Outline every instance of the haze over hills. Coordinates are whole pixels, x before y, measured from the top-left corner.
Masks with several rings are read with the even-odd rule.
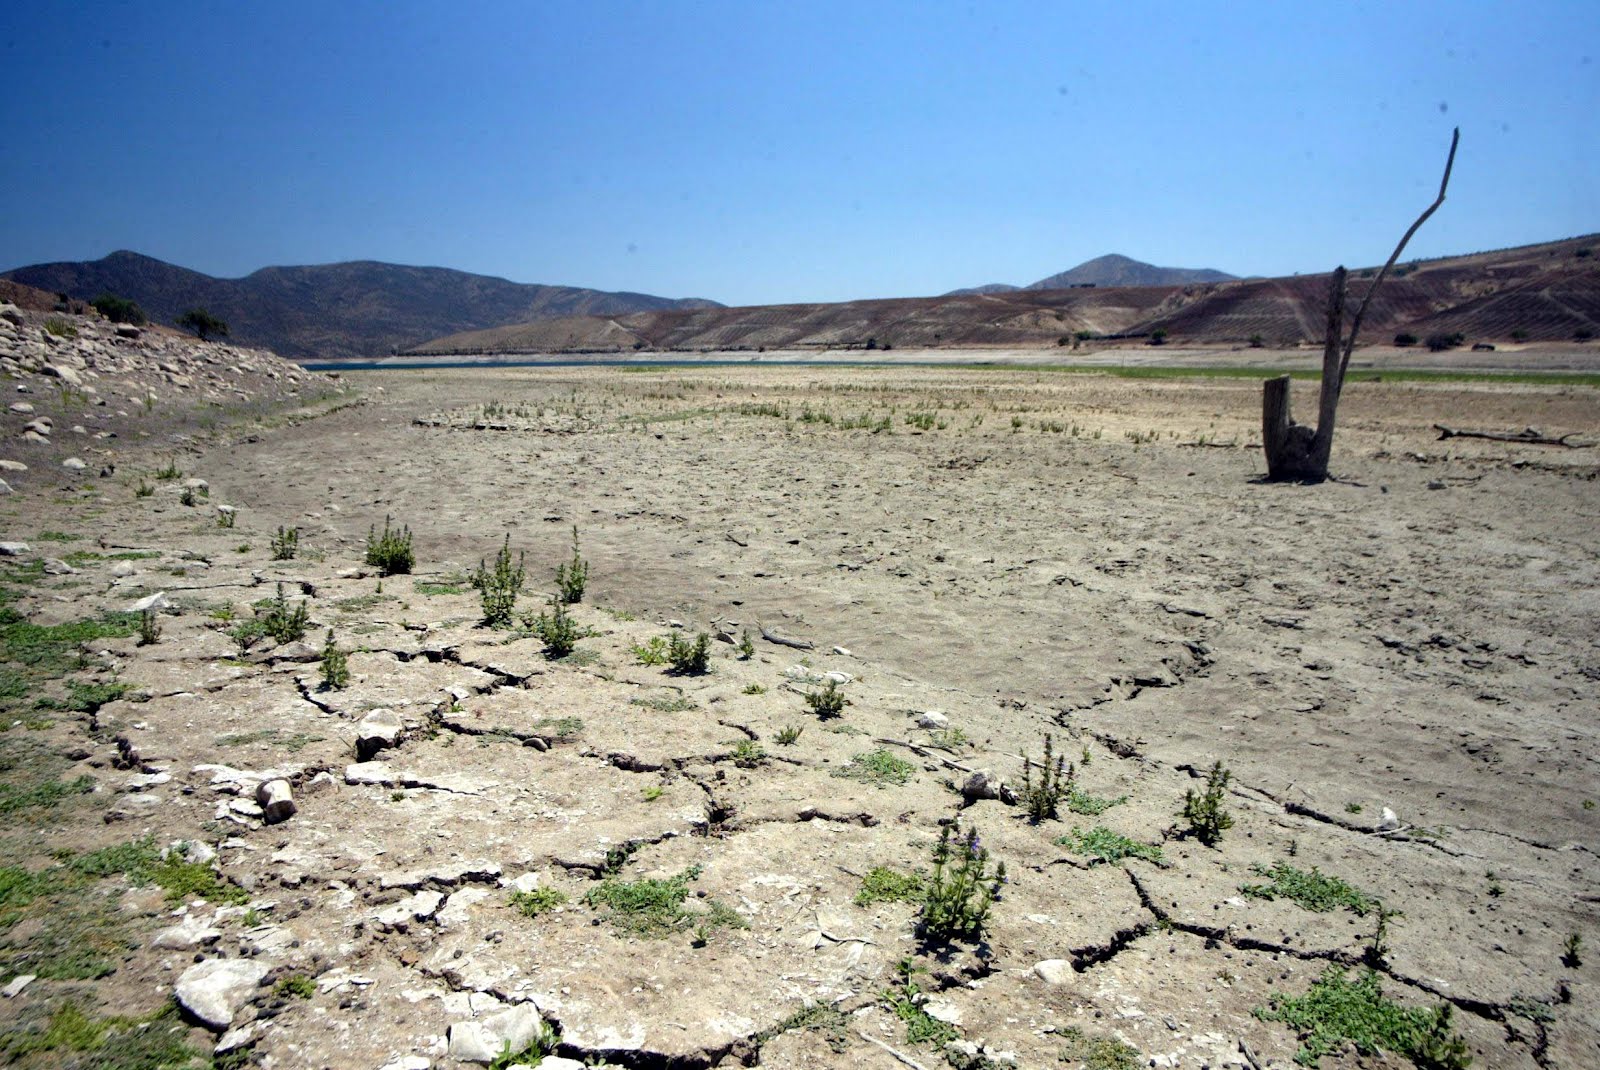
[[[1327,274],[1151,286],[1037,289],[836,303],[666,310],[605,318],[566,317],[439,338],[412,351],[416,354],[469,354],[718,350],[1027,346],[1067,345],[1090,338],[1145,340],[1159,332],[1172,343],[1290,346],[1322,340]],[[1374,300],[1364,322],[1363,340],[1386,343],[1402,330],[1423,339],[1433,332],[1461,333],[1467,341],[1572,341],[1600,335],[1600,267],[1593,253],[1600,237],[1590,236],[1513,249],[1400,264]],[[1351,301],[1358,301],[1377,272],[1373,267],[1351,271]]]
[[[1075,267],[1022,287],[1004,283],[993,283],[951,291],[944,296],[982,295],[1011,292],[1023,289],[1030,290],[1064,289],[1079,286],[1159,286],[1230,281],[1237,277],[1212,269],[1198,269],[1159,267],[1118,254],[1108,254],[1083,262]]]
[[[448,269],[360,261],[311,266],[267,267],[239,279],[216,278],[133,252],[117,251],[98,261],[39,264],[4,272],[0,277],[85,301],[107,291],[136,301],[153,320],[169,324],[191,307],[202,307],[229,324],[231,342],[263,347],[293,359],[344,359],[380,356],[452,332],[473,330],[551,316],[624,314],[648,310],[715,306],[714,302],[696,299],[678,300],[637,293],[614,293],[575,287],[517,283],[504,279]]]

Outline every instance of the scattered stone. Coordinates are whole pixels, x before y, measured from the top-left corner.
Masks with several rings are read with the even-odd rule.
[[[34,407],[31,403],[23,402],[18,402],[10,404],[9,409],[12,413],[23,414],[31,414],[35,411]]]
[[[77,570],[59,558],[45,558],[43,567],[46,573],[52,575],[66,575],[75,574]]]
[[[944,714],[936,711],[927,711],[919,715],[915,723],[920,728],[932,730],[938,730],[947,728],[949,723],[948,717]]]
[[[1390,832],[1399,830],[1403,825],[1394,810],[1386,806],[1382,808],[1381,818],[1378,825],[1378,831]]]
[[[184,481],[183,488],[199,493],[209,494],[209,484],[206,480],[198,478],[191,478]]]
[[[266,822],[270,824],[279,823],[288,819],[297,812],[297,807],[293,799],[290,785],[287,780],[279,778],[262,782],[257,788],[256,799]]]
[[[444,894],[436,891],[421,891],[381,911],[374,916],[375,923],[381,931],[406,930],[413,921],[422,921],[433,917],[439,910],[446,898]]]
[[[996,799],[1008,803],[1013,803],[1017,800],[1014,792],[999,778],[987,771],[980,770],[971,774],[962,786],[962,794],[969,804],[983,799]]]
[[[229,1028],[239,1012],[251,999],[269,968],[266,964],[244,959],[213,959],[192,966],[185,970],[174,986],[174,994],[182,1009],[207,1028],[219,1033]]]
[[[0,541],[0,556],[22,556],[31,553],[31,548],[28,543],[18,542],[8,542]]]
[[[0,495],[8,495],[14,493],[14,489],[7,482],[0,478]]]
[[[431,1060],[426,1057],[413,1055],[397,1059],[383,1065],[379,1070],[430,1070],[432,1065]],[[544,1065],[548,1065],[550,1060],[546,1059]]]
[[[24,425],[24,431],[33,433],[47,438],[53,432],[53,421],[47,417],[40,417]]]
[[[386,708],[375,708],[357,726],[356,753],[360,761],[369,761],[378,751],[396,746],[405,727],[399,715]]]
[[[166,772],[157,772],[138,774],[130,778],[123,789],[129,792],[137,792],[168,783],[172,780],[171,774]]]
[[[28,466],[24,463],[17,461],[5,459],[0,459],[0,470],[12,472],[19,472],[28,470]]]
[[[74,471],[80,471],[85,469],[89,466],[81,458],[75,457],[69,457],[62,462],[62,467]]]
[[[133,576],[137,571],[134,565],[131,561],[124,560],[118,562],[111,568],[110,573],[114,578],[124,578]]]
[[[171,608],[171,604],[164,591],[147,596],[131,604],[130,611],[134,613],[143,613],[147,611],[159,613],[164,612]]]
[[[823,681],[840,686],[850,683],[854,678],[851,674],[836,670],[832,670],[823,674]]]

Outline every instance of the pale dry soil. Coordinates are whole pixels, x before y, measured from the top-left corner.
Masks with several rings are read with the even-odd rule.
[[[1297,1036],[1252,1014],[1277,995],[1301,995],[1329,966],[1375,961],[1386,993],[1407,1007],[1449,1002],[1477,1066],[1583,1067],[1600,1061],[1594,953],[1562,963],[1569,933],[1596,945],[1600,672],[1600,453],[1435,437],[1430,424],[1600,437],[1600,394],[1581,387],[1382,383],[1348,388],[1331,482],[1313,487],[1261,483],[1258,383],[1230,380],[1135,381],[1027,370],[737,369],[388,372],[354,377],[370,403],[179,456],[212,489],[209,503],[186,509],[171,485],[144,499],[119,480],[77,500],[7,502],[8,539],[74,523],[94,546],[159,551],[121,578],[103,561],[42,581],[26,608],[56,621],[163,589],[176,604],[156,645],[101,640],[93,656],[141,696],[39,731],[83,753],[106,823],[38,828],[33,854],[151,836],[216,844],[222,874],[247,889],[254,909],[183,906],[222,935],[194,951],[131,951],[105,986],[148,1008],[195,959],[242,956],[317,983],[310,998],[247,1000],[224,1042],[261,1066],[379,1067],[410,1056],[453,1068],[448,1033],[530,1001],[561,1033],[562,1055],[632,1066],[944,1066],[942,1050],[912,1044],[878,998],[904,957],[919,956],[932,1009],[1000,1065],[1059,1066],[1069,1028],[1127,1043],[1156,1066],[1291,1066]],[[919,942],[911,903],[852,903],[872,866],[926,871],[943,821],[975,827],[1011,878],[980,942]],[[529,609],[544,601],[576,525],[591,569],[578,656],[553,663],[526,633],[483,628],[465,574],[504,539],[527,556]],[[1048,734],[1076,765],[1079,788],[1120,804],[1037,824],[997,798],[966,804],[956,787],[978,768],[1015,783]],[[351,655],[352,687],[322,691],[310,651],[259,644],[244,656],[224,631],[281,580]],[[620,931],[590,904],[609,855],[620,880],[692,873],[685,925],[661,938]],[[1383,954],[1370,955],[1375,918],[1242,895],[1275,862],[1337,875],[1395,909]],[[671,676],[631,652],[673,626],[754,636],[751,659],[716,641],[708,676]],[[1229,768],[1232,826],[1215,848],[1182,836],[1182,796],[1219,759]],[[414,533],[418,575],[380,578],[360,565],[369,528],[389,515]],[[1097,825],[1162,848],[1161,859],[1098,864],[1055,841]],[[268,826],[242,802],[270,770],[294,782],[299,813]],[[913,763],[908,783],[881,787],[832,775],[877,746]],[[401,744],[357,765],[355,723],[379,706],[405,721]],[[849,673],[843,718],[818,721],[796,676]],[[509,904],[513,879],[564,892],[567,904],[531,920]],[[772,1028],[810,1002],[844,1010],[843,1033]],[[133,888],[122,905],[153,933],[174,907]],[[270,561],[268,538],[281,524],[300,527],[299,557]],[[1322,1066],[1406,1065],[1345,1049]],[[926,710],[945,714],[954,737],[915,727]],[[237,505],[237,527],[218,528],[209,505]],[[739,764],[734,745],[754,738],[767,757]],[[37,981],[9,1009],[53,994]]]

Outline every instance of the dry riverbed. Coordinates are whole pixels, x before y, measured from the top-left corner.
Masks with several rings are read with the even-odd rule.
[[[220,429],[163,450],[118,452],[112,474],[0,498],[5,538],[30,547],[0,564],[12,611],[40,626],[100,618],[76,631],[7,631],[6,868],[0,886],[0,984],[38,975],[0,1005],[6,1057],[20,1065],[181,1065],[186,1051],[230,1066],[454,1068],[552,1041],[559,1057],[625,1066],[1283,1066],[1320,1049],[1309,1031],[1341,996],[1350,1027],[1415,1011],[1378,1057],[1334,1036],[1319,1065],[1443,1065],[1583,1067],[1600,1061],[1595,971],[1600,670],[1600,451],[1436,437],[1432,424],[1600,438],[1600,394],[1586,386],[1381,381],[1348,388],[1331,483],[1316,487],[1261,484],[1258,382],[1232,379],[1128,379],[1024,370],[720,368],[378,372],[347,379],[368,401],[313,418]],[[576,529],[590,571],[574,654],[552,659],[527,626],[485,628],[470,571],[504,544],[526,557],[528,625],[546,604]],[[976,937],[917,932],[942,828],[974,829],[1008,878]],[[1011,795],[1038,781],[1046,737],[1076,777],[1055,818],[1033,821]],[[1179,813],[1218,761],[1232,774],[1219,799],[1232,824],[1207,846]],[[415,571],[383,577],[363,553],[388,516],[411,532]],[[713,635],[705,675],[644,663],[658,637]],[[301,642],[256,636],[280,587],[310,618]],[[348,687],[324,687],[321,654],[330,630],[351,672]],[[160,592],[146,645],[124,611]],[[831,673],[847,703],[835,718],[812,709]],[[162,1043],[168,1060],[93,1060]],[[294,556],[273,560],[280,527],[298,529]]]

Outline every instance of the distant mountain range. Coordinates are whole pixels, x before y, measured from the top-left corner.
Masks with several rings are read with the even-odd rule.
[[[669,309],[719,307],[715,302],[696,299],[678,300],[637,293],[614,293],[574,287],[515,283],[505,279],[446,269],[361,261],[311,266],[267,267],[239,279],[217,278],[132,252],[117,251],[98,261],[39,264],[0,273],[0,277],[84,301],[107,292],[136,301],[154,321],[169,324],[190,308],[200,306],[229,324],[231,342],[267,348],[292,359],[321,360],[382,356],[452,332],[474,330],[554,316],[586,315],[605,316]]]
[[[415,355],[669,352],[977,347],[1042,347],[1145,342],[1159,338],[1170,344],[1293,346],[1321,341],[1328,274],[1150,285],[1103,285],[1063,288],[994,289],[934,297],[728,308],[674,309],[611,317],[562,317],[439,338],[412,351]],[[1600,235],[1503,250],[1400,264],[1374,299],[1363,324],[1363,340],[1386,344],[1403,331],[1423,340],[1433,333],[1461,334],[1466,342],[1567,342],[1600,336]],[[1370,267],[1350,271],[1351,301],[1359,300],[1377,273]],[[1083,278],[1074,271],[1053,278]]]
[[[994,283],[952,291],[944,296],[988,295],[1026,290],[1048,290],[1090,286],[1101,287],[1166,286],[1229,281],[1238,277],[1217,270],[1159,267],[1118,254],[1108,254],[1084,262],[1075,267],[1022,287],[1001,283]]]

